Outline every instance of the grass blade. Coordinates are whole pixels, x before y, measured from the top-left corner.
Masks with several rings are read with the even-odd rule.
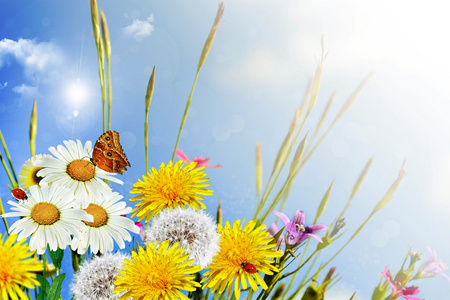
[[[346,212],[350,205],[353,198],[359,190],[373,162],[374,157],[372,156],[366,164],[364,168],[356,181],[351,194],[343,210],[340,214],[338,218],[337,217],[338,220],[343,218]]]
[[[262,146],[261,144],[257,142],[255,146],[256,152],[256,164],[255,169],[256,185],[257,199],[259,199],[261,194],[262,186],[263,174],[262,155]]]
[[[325,210],[328,204],[331,191],[334,184],[334,180],[333,180],[324,196],[321,201],[317,210],[315,221],[314,220],[313,224],[317,224],[318,220]]]
[[[31,156],[34,157],[35,155],[35,144],[36,140],[37,124],[37,100],[35,99],[34,98],[34,102],[30,120],[29,136],[30,148]]]
[[[106,90],[105,81],[104,58],[104,47],[100,32],[100,25],[98,13],[97,0],[90,0],[91,8],[91,16],[93,32],[97,52],[99,68],[99,75],[102,97],[103,121],[103,132],[107,131],[106,130],[106,116],[105,112],[106,106]]]
[[[193,94],[200,71],[206,59],[214,40],[217,31],[221,23],[221,19],[223,15],[224,9],[224,3],[220,1],[219,6],[213,25],[205,43],[199,61],[197,70],[191,90],[190,94],[187,101],[185,109],[180,126],[179,131],[171,160],[173,161],[175,159],[176,149],[178,149],[179,142],[183,128],[187,118],[189,111],[192,99]]]
[[[145,115],[144,134],[145,154],[146,168],[146,172],[149,170],[148,165],[148,120],[149,110],[151,103],[153,95],[154,90],[155,78],[155,69],[156,67],[154,66],[151,76],[150,76],[145,97]]]
[[[111,73],[111,47],[109,31],[106,18],[102,10],[100,11],[101,17],[101,25],[103,41],[107,64],[108,88],[108,122],[107,129],[110,130],[111,128],[111,116],[112,100],[112,96]]]
[[[18,187],[18,180],[14,170],[9,152],[7,147],[2,133],[0,129],[0,139],[6,156],[8,160],[8,162],[12,172],[12,176],[11,177],[11,173],[6,165],[6,164],[3,157],[2,157],[0,153],[0,158],[4,167],[6,172],[7,172],[8,176],[10,179],[11,183],[14,188]]]

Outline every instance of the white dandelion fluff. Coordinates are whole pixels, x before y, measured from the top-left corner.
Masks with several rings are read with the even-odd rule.
[[[115,284],[114,283],[118,274],[119,270],[124,270],[122,266],[125,258],[130,260],[130,256],[117,252],[115,253],[108,253],[102,256],[95,256],[89,261],[84,263],[79,270],[74,276],[74,280],[71,286],[71,290],[76,300],[116,300],[126,292],[114,293]]]
[[[190,208],[186,209],[179,208],[162,212],[157,219],[152,222],[152,226],[147,230],[144,244],[147,245],[156,241],[160,242],[168,240],[171,246],[177,242],[185,251],[189,252],[189,259],[193,259],[192,265],[199,265],[204,269],[211,263],[214,256],[218,250],[219,235],[217,232],[217,226],[210,216],[202,211],[197,211]]]

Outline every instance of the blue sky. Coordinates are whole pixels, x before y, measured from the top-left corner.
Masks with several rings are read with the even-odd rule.
[[[450,205],[449,102],[449,44],[445,39],[450,25],[438,0],[428,4],[400,1],[273,1],[225,1],[225,13],[213,47],[200,75],[180,146],[190,156],[207,155],[213,164],[223,163],[224,168],[207,170],[215,195],[204,200],[209,212],[214,215],[218,200],[222,200],[225,220],[250,219],[255,207],[254,145],[257,140],[263,144],[264,178],[266,182],[279,146],[283,139],[321,53],[321,36],[328,54],[324,66],[322,83],[317,106],[305,128],[313,129],[332,91],[338,90],[338,96],[331,112],[333,116],[363,78],[372,70],[375,74],[347,115],[340,121],[299,175],[284,212],[290,216],[298,209],[305,210],[307,223],[313,220],[318,203],[333,179],[335,183],[329,205],[320,222],[331,223],[345,204],[355,180],[368,159],[375,156],[372,168],[346,219],[349,236],[367,216],[395,178],[404,158],[408,158],[406,166],[407,175],[391,203],[375,216],[363,231],[334,262],[343,278],[329,293],[327,299],[347,299],[357,290],[357,299],[368,300],[385,266],[398,270],[409,246],[423,254],[423,261],[428,259],[427,245],[435,249],[444,262],[450,263],[448,234]],[[37,153],[48,153],[48,148],[69,139],[94,142],[102,132],[101,104],[96,51],[92,35],[89,1],[63,1],[25,2],[0,0],[0,128],[8,145],[16,171],[29,158],[28,131],[33,98],[38,100]],[[149,118],[150,128],[149,165],[156,167],[170,159],[181,119],[203,45],[215,15],[218,3],[214,1],[141,1],[100,1],[99,5],[107,17],[112,43],[112,81],[113,93],[112,128],[120,132],[122,144],[132,166],[121,178],[126,184],[112,187],[127,199],[133,183],[145,173],[143,134],[145,90],[152,68],[156,64],[156,85]],[[415,282],[421,289],[420,298],[439,299],[450,293],[449,283],[442,276]],[[0,195],[3,203],[10,199],[6,174],[0,170]],[[324,260],[334,253],[328,249],[323,256]],[[268,225],[276,218],[270,215]]]

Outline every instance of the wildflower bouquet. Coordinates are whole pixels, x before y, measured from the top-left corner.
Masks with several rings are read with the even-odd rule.
[[[94,39],[97,50],[103,113],[103,132],[96,141],[66,140],[48,148],[48,153],[36,155],[37,101],[33,105],[29,131],[31,158],[24,163],[17,176],[5,141],[0,130],[0,138],[7,161],[0,157],[10,182],[9,187],[15,200],[7,201],[8,207],[0,201],[0,212],[5,229],[0,236],[0,299],[60,299],[63,290],[70,288],[73,299],[241,299],[324,299],[324,294],[341,279],[330,264],[364,228],[371,218],[390,202],[405,175],[405,162],[391,185],[358,228],[351,235],[344,232],[346,214],[372,166],[373,158],[369,159],[356,180],[344,208],[334,220],[319,221],[330,200],[333,181],[320,199],[314,219],[299,207],[293,214],[284,210],[297,176],[338,121],[344,116],[372,75],[368,75],[348,98],[328,127],[323,131],[336,95],[332,95],[312,133],[306,132],[305,125],[317,103],[325,54],[319,59],[313,79],[307,89],[301,106],[295,110],[294,118],[276,156],[267,183],[263,184],[262,145],[256,142],[256,210],[241,220],[223,220],[221,201],[212,209],[205,206],[205,198],[214,196],[207,173],[207,168],[221,168],[222,164],[210,165],[209,159],[202,156],[190,158],[178,147],[193,98],[197,80],[207,58],[222,21],[225,5],[221,2],[202,51],[170,160],[161,162],[150,168],[148,159],[149,113],[155,89],[156,67],[152,70],[145,93],[144,141],[145,159],[127,157],[121,145],[119,128],[111,129],[112,88],[111,79],[111,42],[106,17],[98,8],[95,0],[90,1],[91,14]],[[409,282],[442,273],[448,268],[437,259],[435,251],[430,249],[431,258],[415,272],[415,265],[421,255],[410,250],[400,270],[394,277],[387,267],[380,271],[381,279],[371,299],[418,299],[419,288]],[[145,164],[146,173],[130,189],[131,198],[114,190],[124,182],[117,177],[136,164]],[[269,215],[282,220],[282,229],[276,223],[267,224]],[[63,270],[63,261],[69,261],[73,270]],[[73,279],[66,279],[67,271],[73,271]],[[321,284],[318,277],[327,272]],[[338,248],[336,240],[345,240]],[[346,299],[357,299],[355,293]],[[70,251],[71,257],[63,256]]]

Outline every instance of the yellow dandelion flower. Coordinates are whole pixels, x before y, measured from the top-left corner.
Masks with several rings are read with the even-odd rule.
[[[130,201],[136,201],[141,200],[132,211],[134,213],[132,217],[138,216],[140,221],[145,218],[147,223],[153,216],[158,215],[161,211],[167,208],[171,209],[188,206],[197,209],[201,208],[206,209],[206,206],[201,202],[205,198],[199,195],[213,195],[213,191],[203,188],[211,185],[203,183],[210,179],[205,177],[204,168],[195,168],[196,162],[186,164],[182,161],[178,161],[174,166],[171,160],[166,166],[163,162],[158,170],[152,167],[152,172],[146,174],[149,176],[143,176],[144,181],[139,180],[135,183],[133,188],[129,193],[141,194],[130,199]]]
[[[203,288],[210,287],[212,292],[218,290],[222,294],[227,287],[227,299],[231,294],[234,284],[234,292],[237,299],[240,298],[241,283],[243,289],[247,289],[247,280],[254,292],[258,289],[257,282],[264,289],[268,288],[262,277],[257,273],[260,272],[270,275],[279,270],[271,264],[274,260],[266,257],[278,257],[282,256],[282,252],[273,250],[274,244],[268,245],[271,240],[270,235],[265,229],[265,224],[255,228],[257,221],[251,220],[244,227],[244,223],[237,219],[232,227],[228,221],[223,228],[218,229],[221,234],[220,249],[210,266],[210,270],[204,273]],[[251,266],[248,271],[244,270],[244,266]],[[252,270],[253,266],[257,269]]]
[[[21,178],[19,180],[21,186],[26,189],[29,189],[29,187],[35,185],[39,185],[41,180],[44,178],[42,177],[37,175],[38,171],[39,171],[45,167],[38,167],[33,164],[37,161],[41,160],[46,157],[50,157],[50,155],[45,155],[47,154],[42,155],[40,154],[31,158],[25,162],[20,171],[19,174]]]
[[[128,291],[118,299],[128,299],[130,298],[139,300],[176,299],[190,300],[179,290],[194,291],[202,285],[194,281],[195,277],[195,273],[201,270],[200,266],[188,266],[194,260],[187,260],[189,256],[177,243],[169,248],[169,241],[164,241],[158,245],[158,242],[152,243],[148,245],[146,250],[139,246],[138,252],[132,252],[132,260],[124,259],[124,270],[119,270],[119,274],[116,279],[114,292],[119,293]]]
[[[22,287],[33,289],[37,284],[39,287],[39,283],[36,279],[36,271],[42,271],[43,267],[42,263],[38,262],[36,257],[32,257],[32,252],[29,251],[29,246],[22,243],[26,241],[23,239],[15,244],[17,234],[10,235],[6,240],[2,239],[0,233],[0,299],[29,299],[22,290]]]

